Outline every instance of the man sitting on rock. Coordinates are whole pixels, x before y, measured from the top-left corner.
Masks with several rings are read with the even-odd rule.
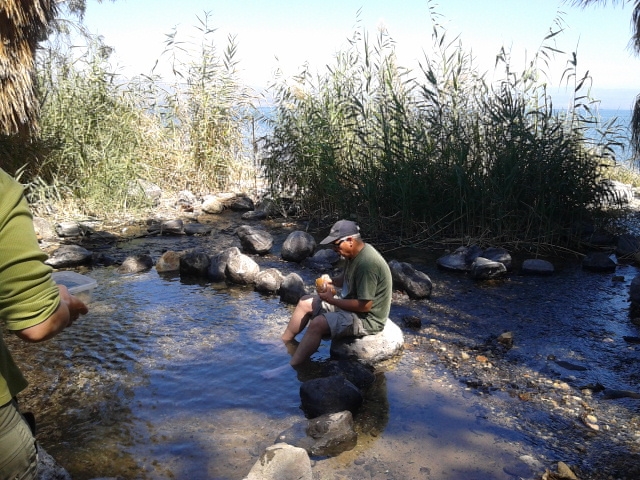
[[[392,278],[388,264],[376,249],[362,240],[356,223],[346,220],[340,220],[333,225],[329,234],[320,244],[328,245],[346,259],[346,265],[340,276],[333,278],[323,275],[324,285],[320,285],[317,294],[303,296],[298,302],[282,338],[285,343],[292,343],[298,333],[307,328],[290,361],[290,365],[297,366],[309,359],[318,348],[323,337],[329,335],[333,338],[352,336],[357,337],[379,333],[383,330],[390,311],[392,291]],[[337,295],[336,287],[341,290]]]

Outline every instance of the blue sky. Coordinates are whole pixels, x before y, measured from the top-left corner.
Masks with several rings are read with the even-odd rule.
[[[471,50],[481,71],[492,77],[495,55],[503,45],[512,51],[512,67],[520,70],[536,51],[561,10],[565,31],[556,38],[556,47],[567,52],[577,51],[579,75],[588,70],[593,80],[593,96],[602,101],[602,108],[629,109],[640,90],[640,59],[628,47],[631,30],[631,5],[581,8],[556,0],[444,0],[429,2],[425,0],[322,0],[118,0],[114,2],[88,2],[85,23],[91,32],[101,35],[107,44],[115,48],[114,61],[124,75],[148,74],[164,48],[165,37],[176,27],[183,38],[193,34],[193,27],[205,11],[210,13],[210,25],[217,28],[216,37],[221,50],[226,47],[228,35],[235,35],[242,81],[258,89],[268,86],[277,68],[287,76],[293,76],[306,61],[313,71],[324,71],[326,64],[332,64],[335,52],[343,48],[355,29],[357,17],[362,27],[373,37],[379,26],[384,25],[395,42],[400,65],[415,69],[418,61],[431,52],[431,33],[430,6],[441,15],[439,22],[445,26],[449,39],[459,35],[465,49]],[[566,66],[567,56],[558,54],[550,69],[549,85],[560,89],[554,99],[562,100],[561,73]]]

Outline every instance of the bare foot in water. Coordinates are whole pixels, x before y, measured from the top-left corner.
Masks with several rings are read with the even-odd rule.
[[[268,370],[262,372],[262,377],[266,379],[272,379],[280,375],[284,372],[292,368],[289,364],[287,364]]]
[[[289,355],[293,356],[299,344],[298,340],[293,339],[295,340],[285,341],[284,343],[286,348]]]

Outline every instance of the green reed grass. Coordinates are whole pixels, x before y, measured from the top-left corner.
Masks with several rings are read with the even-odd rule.
[[[604,155],[611,158],[614,139],[605,131],[596,151],[584,135],[590,123],[592,101],[586,91],[588,77],[578,78],[575,54],[565,73],[575,93],[569,113],[557,113],[546,90],[543,68],[557,52],[552,42],[561,29],[551,30],[533,60],[520,72],[513,71],[507,51],[500,51],[498,66],[504,69],[503,80],[490,85],[477,71],[472,58],[457,39],[450,41],[436,22],[434,29],[434,56],[426,57],[417,76],[397,65],[392,38],[382,29],[372,44],[367,34],[357,30],[348,48],[337,55],[335,65],[314,77],[304,69],[293,84],[282,82],[276,85],[277,109],[263,162],[274,197],[289,196],[308,214],[322,220],[348,216],[358,219],[370,235],[388,236],[413,245],[439,238],[455,238],[464,242],[558,245],[576,244],[579,234],[574,226],[599,216],[598,202]]]
[[[65,43],[65,37],[57,37],[38,57],[38,78],[42,100],[41,136],[28,143],[0,141],[0,149],[6,169],[22,172],[23,181],[29,185],[29,197],[36,208],[54,203],[74,205],[81,213],[99,215],[133,212],[149,208],[149,202],[139,185],[141,180],[154,183],[170,195],[187,188],[198,194],[241,188],[255,175],[255,168],[243,140],[245,131],[252,117],[252,99],[247,88],[237,80],[237,44],[229,37],[226,49],[219,53],[214,37],[215,30],[209,26],[209,15],[205,14],[198,20],[196,40],[181,40],[181,32],[175,30],[167,36],[166,49],[160,61],[171,62],[174,78],[163,79],[153,74],[126,80],[115,72],[109,61],[110,50],[97,38],[88,36],[85,50]],[[177,55],[182,51],[193,51],[191,56]]]
[[[167,80],[153,74],[124,80],[109,63],[109,48],[91,36],[84,53],[54,42],[39,56],[38,73],[42,102],[42,136],[27,143],[11,138],[0,139],[0,154],[5,168],[20,174],[35,208],[47,208],[52,204],[74,203],[83,214],[110,215],[149,207],[138,180],[152,182],[171,194],[183,189],[203,194],[227,189],[244,190],[264,174],[274,200],[293,201],[298,212],[324,223],[343,217],[356,218],[369,238],[376,236],[379,243],[417,245],[446,238],[464,243],[572,246],[578,244],[580,223],[606,221],[605,210],[598,207],[602,178],[610,176],[619,139],[612,125],[598,125],[589,91],[589,76],[579,76],[576,54],[569,55],[564,80],[575,95],[564,114],[555,110],[546,89],[545,70],[559,52],[553,42],[563,28],[559,20],[530,62],[521,71],[514,70],[508,51],[500,51],[496,60],[503,79],[489,85],[457,38],[450,41],[434,13],[433,54],[425,57],[416,73],[398,65],[392,37],[382,28],[373,39],[359,27],[327,72],[315,74],[305,65],[294,79],[277,78],[271,92],[275,100],[275,116],[267,118],[272,131],[264,140],[260,168],[255,167],[246,137],[254,117],[255,98],[237,79],[237,43],[229,36],[225,50],[219,51],[207,14],[198,19],[198,39],[184,41],[179,30],[169,33],[160,62],[169,62],[175,77]],[[601,138],[591,142],[586,132],[597,125]]]

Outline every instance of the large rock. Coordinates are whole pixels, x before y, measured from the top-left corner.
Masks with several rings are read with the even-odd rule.
[[[512,260],[511,256],[505,249],[496,247],[490,247],[484,250],[475,244],[469,247],[464,246],[460,247],[451,253],[440,257],[437,261],[437,266],[445,270],[463,272],[472,272],[474,264],[478,258],[483,258],[493,262],[502,263],[506,270],[511,270],[512,264]],[[501,270],[501,266],[496,268]]]
[[[163,222],[159,224],[153,224],[148,227],[149,233],[164,235],[184,235],[184,224],[183,220],[179,219],[171,219]]]
[[[378,363],[392,358],[397,355],[402,351],[404,344],[404,337],[402,331],[391,319],[387,319],[384,329],[378,334],[361,337],[351,337],[332,340],[330,351],[332,356],[338,358],[354,358],[367,365],[374,365]]]
[[[629,295],[629,299],[632,303],[636,305],[640,305],[640,275],[636,275],[631,281]]]
[[[621,258],[625,259],[634,258],[637,256],[640,251],[640,239],[634,235],[628,234],[622,234],[618,239],[616,249],[616,255]]]
[[[420,271],[416,270],[413,266],[408,263],[391,260],[389,263],[394,286],[398,289],[407,293],[410,298],[415,299],[420,299],[429,298],[432,292],[433,285],[431,280],[428,275]]]
[[[236,230],[236,234],[239,238],[244,251],[249,253],[264,254],[269,252],[273,245],[273,236],[265,230],[247,225],[242,225]]]
[[[332,249],[318,249],[311,257],[307,257],[303,262],[304,267],[317,271],[324,272],[331,270],[336,263],[341,259],[340,255]]]
[[[256,275],[255,282],[255,289],[260,292],[264,293],[273,294],[277,293],[280,289],[285,276],[276,268],[270,268],[261,271]]]
[[[179,192],[176,200],[175,206],[187,210],[193,209],[194,205],[198,202],[198,200],[195,194],[188,190],[184,190]]]
[[[210,234],[213,229],[213,225],[208,225],[197,222],[192,222],[184,224],[184,234],[192,236],[204,236]]]
[[[160,273],[167,272],[172,272],[179,271],[180,267],[180,260],[181,254],[174,251],[170,250],[163,253],[156,263],[156,271]]]
[[[226,272],[228,263],[231,258],[237,255],[241,255],[240,250],[236,247],[231,247],[224,251],[217,254],[210,258],[210,262],[207,274],[207,278],[214,282],[222,282],[226,280],[227,276]]]
[[[335,413],[347,410],[353,412],[357,411],[361,405],[363,400],[363,396],[358,388],[341,375],[331,376],[309,380],[303,383],[300,388],[300,394],[303,410],[312,418],[331,413]]]
[[[63,245],[54,251],[45,262],[45,263],[53,268],[71,268],[90,263],[92,259],[92,252],[78,245]]]
[[[38,469],[36,479],[39,480],[72,480],[70,474],[60,465],[56,461],[53,457],[46,452],[42,446],[38,443],[37,449],[38,451]]]
[[[93,233],[93,228],[84,223],[71,221],[63,221],[65,222],[56,223],[54,227],[57,235],[62,238],[75,237],[80,237],[88,235]]]
[[[477,257],[473,263],[472,262],[470,273],[473,278],[477,280],[487,280],[501,277],[507,272],[507,268],[502,262],[493,261],[483,257]]]
[[[281,251],[281,255],[284,260],[299,263],[314,253],[316,246],[315,239],[309,233],[301,231],[294,231],[288,236],[283,244]]]
[[[248,211],[243,213],[240,217],[244,220],[256,221],[266,219],[268,216],[266,211],[260,210],[251,210],[253,211]]]
[[[296,304],[302,296],[306,294],[304,282],[298,274],[294,273],[287,274],[282,282],[280,289],[279,288],[280,300],[285,303]]]
[[[468,266],[472,265],[475,260],[483,254],[483,249],[479,246],[474,244],[468,247],[464,247],[465,249],[465,261]]]
[[[53,240],[57,235],[53,227],[49,221],[44,218],[40,217],[33,217],[33,223],[34,229],[39,240]]]
[[[243,254],[233,255],[228,259],[226,267],[226,276],[232,283],[246,285],[255,283],[255,279],[260,270],[259,266],[253,259],[248,256]]]
[[[346,451],[352,450],[357,445],[357,434],[354,429],[353,416],[349,410],[340,412],[323,415],[312,419],[298,422],[278,436],[278,441],[287,443],[305,449],[311,456],[336,456]]]
[[[191,251],[181,256],[179,269],[182,276],[191,277],[203,278],[207,277],[208,271],[210,264],[210,259],[208,255],[201,251]]]
[[[364,364],[356,360],[345,359],[341,359],[337,361],[333,360],[329,362],[324,370],[323,376],[342,375],[362,391],[366,391],[374,384],[376,377],[373,367]]]
[[[615,272],[617,265],[616,263],[607,252],[589,252],[584,258],[582,262],[583,269],[591,271],[610,273]]]
[[[243,194],[239,194],[234,196],[225,203],[231,210],[236,211],[246,211],[255,209],[254,203],[251,198]]]
[[[467,260],[469,251],[468,247],[460,247],[451,253],[438,258],[436,262],[438,267],[448,271],[467,272],[470,270],[470,265]]]
[[[490,247],[482,251],[481,257],[487,259],[491,261],[502,263],[505,267],[508,272],[512,269],[512,258],[509,252],[503,248],[497,247]]]
[[[217,197],[212,195],[207,195],[203,200],[201,207],[202,212],[209,214],[217,214],[222,213],[225,207],[223,202]]]
[[[253,210],[245,212],[240,217],[245,220],[262,220],[275,215],[276,213],[273,203],[267,199],[263,199]]]
[[[144,272],[150,270],[154,265],[153,259],[150,255],[146,254],[140,254],[127,257],[118,269],[118,273],[125,274],[130,274]]]
[[[528,259],[523,262],[521,269],[522,274],[537,275],[544,275],[542,276],[552,275],[554,272],[554,267],[552,263],[548,261],[541,259]]]
[[[283,443],[277,443],[267,447],[259,459],[254,465],[247,476],[242,480],[313,480],[310,458],[304,449],[293,446]]]

